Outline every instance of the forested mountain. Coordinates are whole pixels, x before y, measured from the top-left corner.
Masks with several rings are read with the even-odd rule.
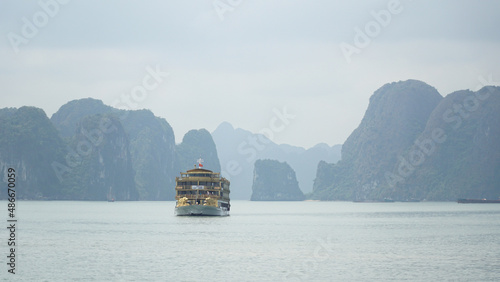
[[[175,176],[179,173],[178,168],[184,166],[177,162],[190,158],[186,152],[196,152],[197,158],[208,151],[214,169],[220,168],[215,147],[208,132],[200,130],[202,138],[187,138],[188,142],[181,144],[177,153],[173,131],[166,120],[155,116],[148,110],[139,110],[133,111],[119,110],[103,104],[100,100],[88,98],[67,102],[49,120],[43,110],[31,107],[23,107],[19,109],[8,108],[0,110],[0,130],[3,134],[0,140],[0,169],[5,172],[9,165],[18,169],[20,190],[19,197],[28,199],[117,200],[174,200]],[[6,193],[2,193],[2,198],[6,197]]]
[[[495,87],[486,87],[477,92],[461,91],[450,94],[443,99],[435,89],[421,81],[409,80],[384,85],[371,96],[369,106],[359,127],[349,136],[342,149],[342,158],[337,164],[319,163],[312,198],[327,200],[379,200],[385,198],[391,198],[401,200],[417,199],[438,200],[455,200],[460,197],[500,197],[500,182],[497,175],[500,170],[500,139],[499,133],[500,91]]]
[[[398,191],[402,190],[410,198],[437,200],[453,200],[459,198],[481,198],[496,199],[500,197],[500,87],[485,87],[476,92],[467,90],[459,91],[447,95],[432,113],[427,123],[426,127],[414,143],[401,157],[391,174],[387,174],[391,189]]]
[[[2,187],[7,187],[7,181],[6,177],[8,168],[14,168],[16,171],[16,186],[18,187],[16,196],[20,199],[42,199],[45,197],[57,197],[61,189],[61,186],[54,171],[50,165],[55,162],[64,162],[65,151],[63,142],[56,129],[50,121],[43,110],[35,107],[22,107],[18,109],[10,108],[0,109],[0,166]],[[0,189],[1,198],[7,198],[7,189]]]
[[[211,135],[206,129],[201,129],[199,130],[191,130],[184,135],[182,143],[178,144],[176,147],[176,152],[178,161],[177,165],[177,169],[179,172],[193,169],[197,162],[197,160],[201,158],[203,160],[202,164],[204,169],[207,169],[216,172],[220,172],[221,168],[216,147]]]
[[[137,200],[139,197],[134,180],[134,171],[132,168],[132,161],[129,149],[129,140],[118,118],[111,115],[94,114],[84,117],[78,122],[75,133],[70,140],[68,145],[69,149],[74,148],[73,155],[74,159],[68,167],[68,172],[62,175],[62,184],[63,188],[60,194],[57,198],[68,199],[91,200]],[[98,129],[104,119],[108,125],[106,132],[99,132]]]
[[[99,100],[88,98],[68,102],[62,107],[50,118],[65,138],[69,138],[75,134],[75,129],[83,119],[94,116],[98,119],[93,128],[88,129],[86,136],[88,141],[107,137],[110,131],[116,130],[115,126],[108,124],[110,118],[116,120],[124,132],[127,143],[126,151],[121,154],[129,154],[132,171],[130,175],[133,179],[129,182],[134,185],[138,200],[160,200],[173,199],[174,195],[173,187],[174,183],[175,149],[174,132],[166,120],[156,117],[148,110],[139,110],[133,111],[119,110],[105,105]],[[80,185],[86,185],[80,181]],[[117,161],[120,156],[116,156]]]
[[[88,116],[96,114],[100,114],[111,113],[113,110],[113,108],[104,104],[101,100],[90,98],[83,98],[85,99],[74,100],[67,103],[60,107],[58,111],[51,116],[51,120],[60,133],[61,137],[66,138],[72,137],[75,133],[76,128],[79,122],[84,118]],[[119,110],[114,110],[117,112]]]
[[[169,200],[173,199],[175,194],[174,190],[176,171],[174,170],[175,164],[175,142],[174,133],[171,127],[165,119],[154,116],[152,112],[148,110],[138,110],[136,111],[128,111],[124,118],[122,123],[125,131],[128,135],[129,140],[129,148],[132,161],[132,166],[135,173],[135,183],[141,200]]]
[[[251,201],[298,201],[306,199],[299,187],[294,170],[285,162],[281,162],[274,160],[257,160],[255,163]]]

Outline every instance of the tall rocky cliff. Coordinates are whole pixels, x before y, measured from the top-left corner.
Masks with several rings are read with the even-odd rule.
[[[174,133],[171,127],[166,120],[155,116],[148,110],[140,110],[136,111],[129,111],[122,123],[125,131],[127,132],[130,140],[130,153],[132,160],[132,166],[135,172],[135,181],[141,200],[170,200],[174,199],[175,178],[176,174],[174,169],[175,163],[175,146]]]
[[[371,96],[368,108],[360,124],[347,139],[342,148],[342,159],[336,164],[327,164],[323,162],[319,164],[312,198],[332,200],[354,200],[377,199],[383,196],[380,184],[385,178],[385,173],[392,168],[397,161],[397,157],[412,144],[415,139],[425,127],[430,114],[441,100],[441,95],[432,87],[422,82],[414,80],[407,80],[384,85]]]
[[[57,131],[48,118],[43,110],[35,107],[22,107],[18,109],[12,108],[0,109],[0,171],[3,175],[0,179],[3,187],[7,187],[6,171],[11,167],[16,170],[16,186],[18,187],[16,195],[19,199],[36,199],[53,198],[60,194],[61,186],[54,171],[50,165],[55,162],[63,162],[65,153],[64,148],[64,143],[59,136]],[[0,198],[7,198],[6,189],[1,189]]]
[[[327,200],[377,200],[385,198],[391,198],[399,200],[415,199],[440,200],[455,200],[462,197],[482,197],[496,198],[500,196],[500,154],[499,116],[500,110],[500,92],[498,87],[486,87],[477,92],[467,91],[458,91],[443,98],[431,87],[419,81],[410,80],[385,85],[374,93],[370,100],[370,104],[360,125],[349,137],[343,147],[341,160],[337,164],[319,163],[312,198]]]
[[[70,141],[69,148],[75,148],[69,170],[62,180],[64,197],[68,199],[89,200],[104,200],[108,199],[125,200],[137,200],[139,197],[134,181],[134,171],[132,168],[132,161],[129,150],[129,140],[118,118],[108,114],[107,115],[95,114],[83,118],[78,122],[75,134]],[[106,123],[106,129],[101,131],[103,123]]]
[[[204,167],[216,171],[221,171],[216,147],[209,132],[205,130],[192,130],[185,135],[182,143],[176,146],[173,130],[165,119],[157,117],[149,110],[126,111],[113,108],[96,99],[88,98],[68,102],[48,119],[43,110],[31,107],[23,107],[19,109],[8,108],[0,110],[0,171],[4,172],[10,167],[16,168],[18,175],[18,186],[24,188],[16,195],[21,198],[32,199],[110,200],[174,200],[175,177],[179,172],[190,169],[199,157],[205,158]],[[0,198],[6,198],[6,191],[1,190]]]
[[[103,171],[104,167],[94,166],[92,171],[95,175],[90,178],[114,171],[119,175],[121,167],[119,160],[125,155],[129,156],[127,162],[131,169],[123,180],[127,180],[128,185],[133,185],[135,192],[130,191],[130,197],[116,197],[120,199],[161,200],[170,200],[174,199],[175,157],[175,147],[174,134],[172,129],[166,120],[155,116],[148,110],[127,111],[115,109],[102,103],[102,101],[89,98],[71,101],[64,105],[52,116],[51,120],[64,138],[70,142],[70,149],[75,151],[79,141],[73,139],[80,138],[96,142],[96,139],[106,137],[109,128],[116,128],[123,133],[123,152],[109,147],[103,149],[110,155],[117,154],[115,158],[114,167],[107,167],[107,172]],[[78,138],[80,123],[89,118],[98,119],[99,122],[94,123],[92,127],[87,129]],[[79,181],[69,186],[69,191],[77,191],[76,187],[87,184],[81,179],[83,171],[72,176]],[[107,186],[122,186],[119,179],[114,179],[118,182]],[[110,119],[117,124],[110,125],[105,122]],[[80,155],[77,151],[74,155],[78,157]],[[72,197],[77,197],[82,194],[77,194]],[[98,192],[92,191],[92,195]]]
[[[500,87],[485,87],[476,92],[464,90],[448,94],[432,113],[425,128],[415,141],[411,147],[400,156],[393,170],[387,174],[388,191],[411,198],[434,200],[453,200],[459,198],[481,198],[496,199],[500,197]]]
[[[306,199],[299,187],[294,170],[285,162],[281,162],[274,160],[258,160],[255,162],[254,177],[252,188],[252,192],[251,201],[298,201]]]
[[[178,144],[176,147],[177,162],[176,167],[179,172],[188,170],[193,168],[199,158],[203,159],[203,168],[216,172],[220,172],[221,168],[219,160],[216,146],[209,132],[205,129],[200,129],[198,130],[191,130],[184,135],[182,143]]]
[[[0,109],[0,171],[4,173],[0,180],[5,184],[5,172],[11,166],[17,170],[18,197],[24,199],[50,199],[103,200],[110,197],[119,200],[172,200],[174,196],[174,178],[180,172],[192,168],[198,158],[204,158],[204,168],[221,172],[232,181],[233,198],[247,199],[260,200],[303,199],[292,168],[298,167],[297,179],[306,183],[310,182],[306,166],[316,171],[311,198],[326,200],[377,200],[385,198],[431,200],[455,200],[459,198],[499,198],[500,191],[500,87],[485,87],[476,92],[465,90],[454,92],[444,98],[432,87],[420,81],[408,80],[384,85],[372,95],[368,108],[360,124],[343,145],[341,161],[335,162],[338,148],[321,144],[308,150],[291,146],[274,144],[264,136],[237,129],[224,122],[214,133],[214,140],[206,130],[192,130],[185,135],[181,144],[175,145],[173,131],[167,121],[153,115],[149,110],[129,111],[120,110],[104,105],[101,101],[89,98],[69,102],[49,119],[41,109],[30,107]],[[257,161],[263,156],[281,161],[285,160],[291,165],[270,161]],[[219,161],[216,143],[221,151],[222,167]],[[0,198],[6,198],[6,190],[0,190]],[[254,180],[251,191],[248,182],[252,180],[252,170]],[[272,184],[277,174],[281,182]],[[270,188],[287,186],[289,190]]]
[[[85,99],[74,100],[67,103],[60,107],[56,113],[51,116],[51,120],[60,133],[61,137],[66,138],[71,138],[75,133],[78,123],[84,118],[96,114],[100,114],[111,113],[113,110],[113,108],[104,104],[101,100],[90,98],[83,98]]]

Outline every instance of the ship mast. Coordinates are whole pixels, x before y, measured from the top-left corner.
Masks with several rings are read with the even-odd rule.
[[[199,168],[203,167],[202,163],[205,161],[200,157],[197,161],[198,163],[198,168]]]

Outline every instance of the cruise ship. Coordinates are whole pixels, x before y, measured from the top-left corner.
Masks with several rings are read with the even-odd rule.
[[[203,168],[200,161],[198,166],[186,172],[182,173],[180,177],[176,177],[176,198],[175,215],[180,216],[228,216],[230,211],[230,181],[222,177],[220,173],[216,173]]]

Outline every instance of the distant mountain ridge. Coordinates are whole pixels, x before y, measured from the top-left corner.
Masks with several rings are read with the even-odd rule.
[[[295,173],[298,186],[312,199],[329,200],[378,200],[388,198],[396,200],[455,200],[459,198],[484,198],[495,199],[500,196],[500,87],[486,86],[477,91],[460,90],[443,97],[431,86],[415,79],[385,84],[372,95],[368,108],[360,124],[349,137],[343,146],[320,144],[308,149],[282,144],[276,144],[262,135],[234,127],[225,121],[211,134],[204,129],[188,131],[181,144],[175,144],[174,132],[166,120],[158,117],[148,110],[129,111],[112,108],[95,99],[90,98],[71,101],[64,105],[49,119],[43,110],[35,107],[8,108],[0,109],[0,169],[4,174],[10,166],[16,168],[19,199],[107,200],[174,200],[174,177],[193,166],[198,158],[203,158],[207,169],[218,171],[231,180],[232,199],[250,199],[254,177],[254,162],[266,158],[274,162],[286,162]],[[267,195],[265,184],[272,181],[261,169],[257,191],[262,199],[278,199],[285,191]],[[0,199],[6,199],[6,191],[0,189]],[[266,170],[282,171],[276,165]],[[0,181],[6,187],[6,180],[4,176]],[[289,173],[285,178],[293,178]]]
[[[299,185],[304,193],[312,191],[313,182],[316,174],[316,169],[319,161],[324,160],[330,162],[335,162],[340,159],[340,153],[341,145],[336,145],[331,147],[326,144],[319,144],[307,150],[303,148],[284,144],[279,145],[273,142],[261,134],[255,134],[249,131],[239,128],[234,128],[229,122],[223,122],[211,133],[216,144],[223,174],[231,180],[232,194],[232,198],[248,200],[252,194],[252,189],[254,165],[255,161],[259,159],[264,159],[277,160],[281,162],[286,162],[292,167],[296,174]]]

